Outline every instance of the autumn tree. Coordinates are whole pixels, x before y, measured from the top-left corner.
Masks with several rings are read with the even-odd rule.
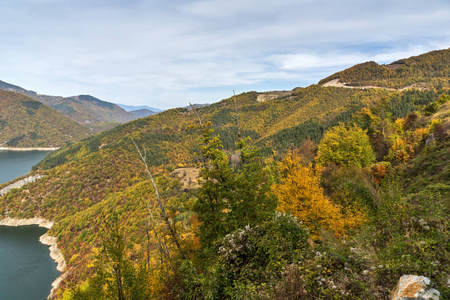
[[[272,186],[272,191],[278,198],[278,211],[290,213],[299,218],[305,225],[309,227],[315,237],[323,229],[333,232],[338,236],[345,234],[346,229],[353,228],[360,226],[365,220],[364,213],[358,211],[354,211],[344,214],[341,207],[333,203],[329,198],[325,196],[322,188],[320,185],[320,174],[312,168],[311,163],[307,166],[303,165],[299,157],[289,154],[283,160],[279,165],[282,176],[280,183]]]
[[[338,125],[328,130],[325,134],[318,148],[317,162],[321,165],[323,165],[329,162],[349,166],[365,167],[371,164],[375,159],[375,155],[368,137],[365,131],[356,126],[348,126],[341,123]]]
[[[382,159],[388,152],[389,145],[388,143],[388,139],[391,133],[392,122],[391,121],[392,115],[390,111],[392,111],[388,98],[384,97],[370,108],[363,108],[359,113],[356,118],[359,125],[365,130],[366,130],[370,140],[375,149],[376,155],[378,159]]]
[[[80,299],[87,300],[109,300],[115,299],[119,300],[150,299],[151,295],[149,281],[149,271],[145,263],[136,266],[128,257],[126,251],[126,243],[122,227],[115,215],[111,220],[107,220],[104,230],[105,234],[102,239],[102,248],[96,255],[93,265],[95,275],[90,278],[84,286],[78,286],[73,289],[71,293],[71,299],[76,300]]]

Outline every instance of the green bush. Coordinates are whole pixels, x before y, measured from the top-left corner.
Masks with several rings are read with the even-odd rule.
[[[217,267],[216,271],[217,283],[215,287],[215,298],[223,299],[244,298],[245,295],[256,293],[257,289],[267,283],[273,277],[281,276],[281,273],[286,265],[302,260],[308,248],[307,240],[309,236],[308,229],[303,226],[297,219],[289,214],[285,214],[276,212],[272,220],[255,227],[246,226],[244,229],[238,230],[224,237],[218,244],[219,251]]]

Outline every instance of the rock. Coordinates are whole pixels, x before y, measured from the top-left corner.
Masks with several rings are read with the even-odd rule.
[[[38,225],[39,227],[43,227],[49,229],[55,224],[53,223],[55,222],[44,219],[36,217],[35,218],[25,219],[17,219],[6,217],[7,218],[0,219],[0,225],[9,226],[15,226],[15,227],[19,226],[34,225]]]
[[[397,285],[392,294],[391,300],[430,300],[439,300],[440,294],[437,290],[429,287],[430,283],[430,279],[426,277],[422,276],[410,275],[403,275],[400,279]]]
[[[46,177],[38,174],[35,174],[37,175],[27,177],[23,179],[13,183],[0,190],[0,196],[4,196],[6,193],[12,189],[20,188],[25,185],[32,182],[36,181],[36,180],[44,177]]]

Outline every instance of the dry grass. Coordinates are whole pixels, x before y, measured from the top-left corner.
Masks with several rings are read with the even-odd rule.
[[[195,189],[199,187],[198,180],[200,168],[195,168],[191,167],[189,168],[178,168],[174,170],[171,174],[172,175],[178,177],[180,181],[184,188],[193,189]]]

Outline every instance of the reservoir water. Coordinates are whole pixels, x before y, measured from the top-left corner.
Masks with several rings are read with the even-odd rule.
[[[39,237],[48,230],[44,228],[40,228],[35,224],[30,226],[22,226],[16,227],[0,226],[0,299],[11,300],[46,300],[51,290],[51,283],[60,275],[56,268],[57,264],[50,258],[48,246],[44,245],[39,242]]]
[[[51,290],[51,283],[60,275],[56,268],[57,264],[51,259],[48,246],[44,245],[39,242],[39,237],[48,230],[44,228],[40,228],[36,225],[15,227],[0,226],[0,300],[46,300]],[[44,158],[48,151],[6,151],[0,150],[0,183],[4,183],[28,173],[34,165]]]
[[[26,174],[31,170],[32,166],[36,165],[39,161],[43,159],[49,151],[16,151],[0,150],[0,184],[7,182],[18,177]]]

